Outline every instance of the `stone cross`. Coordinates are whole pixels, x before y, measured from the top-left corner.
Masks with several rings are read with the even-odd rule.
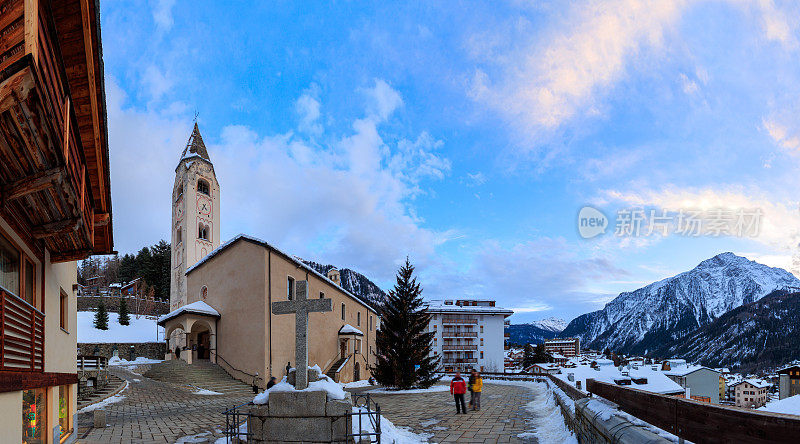
[[[308,387],[308,357],[307,344],[309,313],[314,312],[327,312],[332,311],[332,299],[313,299],[309,300],[307,297],[308,281],[297,281],[295,284],[295,294],[293,300],[272,302],[272,312],[275,314],[295,314],[296,333],[295,366],[296,370],[295,377],[295,389],[302,390]]]

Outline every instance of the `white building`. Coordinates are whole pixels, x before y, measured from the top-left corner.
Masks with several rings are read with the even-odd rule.
[[[504,320],[514,311],[494,306],[496,301],[488,300],[435,300],[430,302],[429,311],[432,315],[428,330],[436,333],[433,344],[433,354],[442,357],[440,364],[443,371],[463,371],[474,368],[480,371],[493,372],[502,372],[504,368]]]

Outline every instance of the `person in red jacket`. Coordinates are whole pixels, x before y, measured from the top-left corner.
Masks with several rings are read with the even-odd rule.
[[[451,394],[453,394],[457,410],[457,414],[460,413],[466,414],[467,412],[464,396],[467,390],[466,383],[461,376],[460,372],[457,371],[454,378],[451,380],[450,389]]]

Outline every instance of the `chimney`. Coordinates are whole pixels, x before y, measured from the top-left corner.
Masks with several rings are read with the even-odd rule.
[[[340,274],[339,270],[335,267],[332,267],[327,273],[327,278],[334,282],[337,285],[341,287],[341,281]]]

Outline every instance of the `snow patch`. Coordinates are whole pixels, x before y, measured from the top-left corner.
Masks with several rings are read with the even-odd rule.
[[[95,312],[89,311],[78,311],[77,316],[77,343],[135,343],[158,342],[163,341],[164,335],[164,329],[157,326],[155,319],[142,316],[137,319],[135,315],[130,315],[130,326],[119,325],[117,313],[109,313],[108,330],[100,330],[93,327]]]

